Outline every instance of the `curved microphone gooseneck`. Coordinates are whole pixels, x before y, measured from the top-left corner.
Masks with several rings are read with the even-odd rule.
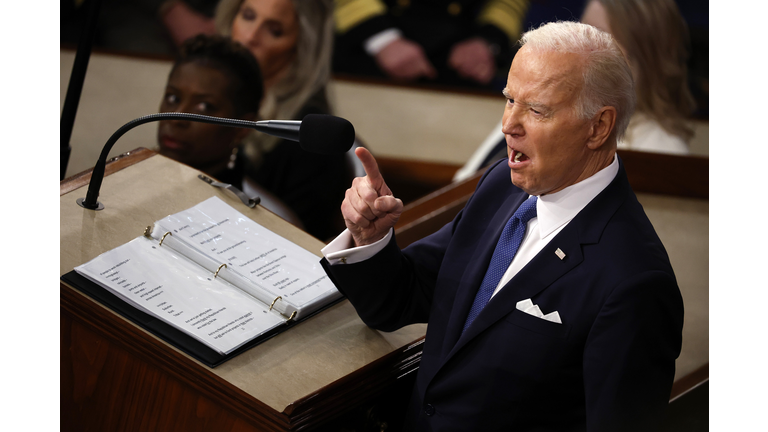
[[[132,128],[150,122],[162,120],[181,120],[214,124],[230,127],[249,128],[282,138],[299,142],[300,146],[306,151],[323,154],[334,154],[343,153],[349,150],[354,142],[355,136],[354,128],[350,122],[342,118],[329,115],[312,114],[308,115],[301,121],[261,121],[257,122],[187,113],[157,113],[135,119],[127,123],[114,132],[105,145],[93,170],[86,197],[77,199],[77,203],[82,207],[92,210],[100,210],[105,207],[97,201],[105,172],[107,156],[118,139]]]

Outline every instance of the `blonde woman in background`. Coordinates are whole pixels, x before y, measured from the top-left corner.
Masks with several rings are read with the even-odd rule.
[[[689,142],[693,135],[693,130],[688,121],[696,105],[689,87],[687,66],[689,37],[687,26],[674,0],[590,0],[585,8],[582,21],[612,34],[626,55],[633,72],[637,97],[637,107],[624,138],[619,144],[620,149],[677,154],[689,154]]]
[[[332,0],[222,0],[217,7],[215,19],[217,30],[248,48],[258,60],[263,73],[265,92],[259,115],[260,119],[300,120],[308,114],[331,114],[325,87],[330,79],[334,29]],[[307,232],[322,240],[336,234],[341,217],[338,205],[343,199],[349,178],[345,155],[327,156],[307,153],[295,143],[255,132],[247,140],[245,151],[251,166],[248,176],[285,203],[297,214]]]

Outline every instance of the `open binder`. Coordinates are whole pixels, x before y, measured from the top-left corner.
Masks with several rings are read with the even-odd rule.
[[[342,296],[323,271],[315,255],[261,226],[215,197],[186,210],[157,221],[145,230],[144,235],[99,256],[62,276],[62,280],[148,331],[210,367],[214,367],[295,325],[340,300]]]

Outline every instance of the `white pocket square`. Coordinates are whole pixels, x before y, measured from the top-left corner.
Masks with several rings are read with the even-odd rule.
[[[519,301],[516,305],[517,310],[519,310],[533,316],[555,323],[562,324],[559,314],[557,311],[552,312],[545,315],[542,312],[539,307],[532,302],[530,298],[525,300]]]

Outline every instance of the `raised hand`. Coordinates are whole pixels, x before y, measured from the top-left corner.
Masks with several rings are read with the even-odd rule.
[[[358,177],[353,180],[352,187],[347,190],[341,208],[345,223],[355,242],[355,246],[361,246],[371,244],[383,238],[398,220],[403,209],[403,204],[401,200],[394,197],[385,182],[379,170],[375,159],[367,149],[360,147],[355,152],[357,157],[362,163],[366,173],[366,177]]]

